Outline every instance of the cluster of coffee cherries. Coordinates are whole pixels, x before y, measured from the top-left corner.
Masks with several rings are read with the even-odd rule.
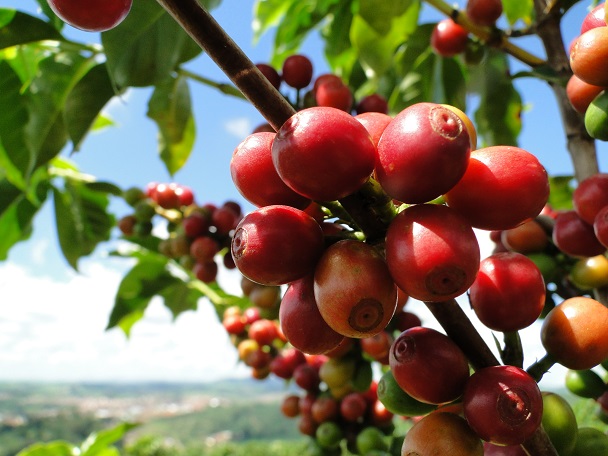
[[[257,208],[244,216],[235,229],[231,249],[237,269],[248,279],[263,286],[287,286],[278,309],[280,334],[285,344],[310,356],[327,356],[350,339],[358,345],[383,333],[394,325],[399,293],[430,304],[445,303],[468,292],[469,301],[480,321],[492,330],[512,335],[544,316],[541,339],[549,358],[573,370],[590,370],[608,358],[608,338],[604,329],[608,319],[608,309],[590,296],[572,296],[543,315],[547,292],[542,270],[528,256],[514,250],[497,252],[482,260],[474,228],[491,232],[495,236],[537,220],[548,209],[549,183],[546,171],[533,154],[513,146],[476,147],[476,131],[465,113],[452,106],[417,102],[392,117],[381,112],[354,115],[327,105],[303,108],[286,121],[277,132],[254,132],[236,147],[231,162],[231,174],[237,190]],[[454,454],[455,448],[474,448],[469,454],[483,454],[483,445],[513,446],[514,451],[537,431],[543,418],[544,400],[538,386],[535,369],[524,371],[522,359],[508,357],[503,365],[481,368],[471,374],[469,361],[455,341],[438,331],[419,325],[391,334],[386,375],[393,375],[376,390],[380,401],[390,412],[409,417],[408,411],[389,404],[396,393],[440,410],[450,403],[461,411],[440,417],[427,411],[405,437],[402,453],[421,452],[430,445],[441,454]],[[453,430],[448,439],[432,439],[428,436],[440,428]],[[560,246],[560,229],[557,217],[553,232]],[[393,391],[388,397],[377,392]]]
[[[575,110],[584,115],[585,126],[588,132],[593,138],[605,141],[608,140],[608,93],[604,92],[608,84],[608,77],[604,69],[608,63],[608,27],[606,27],[606,8],[605,3],[601,3],[586,15],[581,25],[580,33],[572,42],[569,49],[570,59],[570,64],[573,74],[570,78],[567,85],[567,94],[570,101]]]
[[[366,112],[388,112],[388,104],[385,98],[377,93],[371,93],[356,100],[350,87],[337,75],[330,73],[325,73],[314,77],[314,69],[311,61],[307,56],[300,54],[294,54],[286,58],[279,73],[275,68],[267,63],[257,63],[257,67],[261,72],[277,90],[281,90],[284,83],[289,89],[295,89],[296,93],[295,99],[290,100],[288,90],[284,95],[296,109],[317,106],[333,107],[350,113],[355,112],[359,114]],[[270,126],[265,123],[257,128],[264,131],[273,131]]]
[[[185,268],[192,271],[196,278],[206,283],[215,282],[218,271],[218,256],[221,256],[223,266],[231,270],[235,267],[229,249],[232,233],[242,216],[240,203],[228,200],[219,206],[211,203],[200,205],[195,203],[193,191],[189,187],[175,183],[161,183],[151,182],[143,189],[133,187],[126,190],[123,196],[125,200],[133,209],[133,213],[123,216],[118,222],[119,229],[126,236],[146,237],[151,235],[154,225],[154,218],[161,219],[167,223],[168,236],[160,240],[158,247],[159,252],[170,258],[178,261]]]

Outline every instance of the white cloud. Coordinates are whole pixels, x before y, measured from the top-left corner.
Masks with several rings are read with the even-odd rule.
[[[238,138],[243,139],[249,135],[252,131],[254,127],[253,126],[251,120],[245,117],[239,117],[233,118],[225,122],[224,127],[227,132],[232,135]]]
[[[152,301],[143,319],[134,326],[130,340],[118,329],[104,331],[112,308],[115,292],[123,272],[96,261],[82,262],[83,275],[71,273],[65,282],[32,275],[22,268],[11,264],[0,265],[0,288],[3,292],[2,315],[0,322],[0,378],[7,380],[100,380],[116,381],[125,380],[203,381],[227,377],[249,375],[243,367],[236,368],[237,356],[210,303],[201,299],[199,311],[182,313],[174,322],[171,314],[158,299]]]

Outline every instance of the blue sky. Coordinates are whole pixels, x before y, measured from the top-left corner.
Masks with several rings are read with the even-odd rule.
[[[128,262],[105,257],[109,246],[103,246],[91,257],[81,262],[82,274],[72,272],[58,252],[50,205],[36,219],[34,236],[30,240],[15,247],[7,261],[0,264],[0,287],[3,307],[0,322],[0,379],[61,380],[204,380],[247,374],[245,368],[236,368],[236,355],[209,305],[201,301],[200,311],[185,313],[172,324],[170,315],[159,302],[154,301],[142,322],[135,326],[130,341],[117,331],[104,332],[116,288],[123,272],[129,267]],[[196,144],[190,163],[172,179],[194,189],[199,202],[221,203],[229,199],[238,201],[249,208],[231,183],[228,164],[235,147],[263,118],[244,101],[223,95],[207,87],[191,83],[198,131]],[[72,157],[81,170],[124,187],[143,186],[150,181],[172,181],[157,156],[156,125],[145,116],[149,89],[136,89],[106,108],[118,125],[87,138],[81,151]],[[556,104],[547,85],[529,78],[517,81],[527,106],[520,146],[536,154],[551,174],[570,174],[572,170],[565,147]],[[225,0],[213,15],[255,63],[266,61],[270,54],[271,36],[265,36],[256,46],[252,46],[251,17],[252,0]],[[586,10],[586,2],[582,2],[565,17],[564,30],[566,43],[575,37]],[[228,80],[208,57],[202,56],[190,68],[212,79],[223,81]],[[317,76],[327,70],[322,60],[319,40],[314,37],[305,43],[302,52],[313,59]],[[35,0],[0,0],[0,7],[16,7],[31,12],[36,10]],[[227,273],[219,279],[229,290],[238,292],[238,276]],[[423,306],[412,303],[412,307],[432,326],[432,319]],[[608,152],[604,144],[599,144],[601,165],[604,170]],[[536,346],[530,346],[527,363],[543,353]],[[441,17],[427,7],[424,14],[430,21]],[[116,202],[114,207],[119,216],[128,210]],[[534,326],[527,333],[532,341],[538,335]],[[526,44],[538,50],[538,43],[529,40]],[[75,37],[82,38],[84,33],[71,29]],[[94,35],[83,39],[97,39]]]

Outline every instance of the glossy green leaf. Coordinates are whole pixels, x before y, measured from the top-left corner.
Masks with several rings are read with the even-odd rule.
[[[377,77],[388,71],[392,66],[397,47],[407,40],[408,36],[416,30],[419,11],[419,4],[415,1],[408,5],[400,1],[403,5],[403,13],[398,16],[392,16],[387,20],[382,21],[382,32],[378,32],[378,26],[373,26],[363,16],[357,15],[353,18],[350,33],[350,39],[353,46],[357,49],[360,62],[370,77]]]
[[[381,2],[374,0],[360,0],[358,15],[380,36],[388,34],[393,28],[395,19],[403,15],[410,7],[413,4],[419,5],[419,2],[415,0],[400,0]]]
[[[78,270],[78,260],[82,257],[91,254],[98,244],[110,238],[110,232],[114,225],[114,217],[106,211],[110,200],[106,193],[93,190],[84,183],[69,178],[65,183],[64,189],[53,188],[56,224],[60,247],[65,258],[74,269]]]
[[[49,20],[49,21],[57,30],[61,30],[65,24],[53,11],[50,7],[47,0],[36,0],[38,3],[41,10]]]
[[[80,456],[101,456],[107,454],[108,450],[115,451],[110,446],[124,438],[127,433],[138,425],[134,423],[123,422],[112,428],[90,434],[80,447]]]
[[[531,24],[534,18],[534,0],[518,0],[516,1],[506,1],[502,2],[503,6],[503,12],[508,21],[511,26],[515,25],[518,21],[522,21],[526,25]]]
[[[30,119],[26,126],[26,133],[29,146],[35,156],[35,166],[40,166],[48,162],[62,150],[68,139],[67,130],[63,118],[63,112],[67,98],[72,89],[94,64],[94,59],[86,59],[77,54],[65,53],[60,55],[52,55],[40,62],[38,76],[31,82],[27,96]]]
[[[253,10],[254,18],[252,25],[254,36],[254,41],[257,42],[262,35],[270,29],[279,25],[291,7],[297,0],[257,0],[254,4]]]
[[[168,79],[178,64],[190,59],[202,51],[196,47],[189,36],[169,14],[154,0],[140,0],[133,3],[133,7],[124,21],[115,28],[101,34],[103,44],[107,59],[107,64],[110,75],[117,87],[124,88],[131,86],[141,87],[159,84]]]
[[[475,122],[480,143],[485,146],[494,145],[517,145],[517,139],[522,127],[521,116],[523,107],[521,97],[513,85],[509,73],[509,65],[507,57],[498,51],[489,51],[482,64],[472,70],[470,87],[474,88],[480,97],[479,107],[475,113]]]
[[[159,130],[159,146],[160,156],[171,176],[180,169],[187,161],[192,151],[195,138],[195,124],[193,116],[189,86],[186,78],[178,77],[166,81],[162,84],[157,85],[149,101],[147,115],[156,122]]]
[[[350,1],[343,1],[326,18],[326,23],[320,32],[325,42],[324,53],[332,72],[340,76],[352,86],[350,79],[354,67],[358,65],[357,56],[357,50],[351,45],[350,38],[350,32],[354,15]]]
[[[3,168],[4,176],[14,184],[24,190],[26,178],[33,166],[34,156],[26,144],[25,133],[25,126],[28,122],[29,116],[25,97],[20,94],[21,82],[17,74],[7,62],[0,60],[0,106],[10,106],[12,109],[0,109],[0,164]]]
[[[105,64],[99,64],[89,70],[86,75],[82,77],[70,92],[66,100],[64,114],[64,119],[74,150],[79,150],[83,140],[87,134],[92,128],[103,107],[116,95],[117,95],[111,81]]]
[[[4,8],[0,8],[0,49],[41,40],[63,40],[62,36],[55,27],[47,22],[23,12]]]
[[[75,445],[62,441],[55,441],[48,443],[36,443],[20,451],[16,456],[78,456],[78,450],[73,446]]]
[[[574,190],[574,176],[549,176],[550,192],[548,203],[550,207],[556,210],[569,210],[573,208],[572,198]]]

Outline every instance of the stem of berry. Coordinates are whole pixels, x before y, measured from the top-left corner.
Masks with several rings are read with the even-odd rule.
[[[204,49],[213,60],[243,94],[254,106],[276,131],[284,122],[296,112],[290,104],[271,84],[209,13],[195,0],[158,0],[159,5],[166,9],[199,46]]]
[[[457,23],[464,27],[471,33],[490,45],[498,48],[532,67],[539,66],[547,63],[542,59],[517,46],[507,39],[504,33],[500,29],[477,25],[471,22],[465,13],[454,8],[454,6],[445,2],[444,0],[424,0],[430,5],[450,17]]]

